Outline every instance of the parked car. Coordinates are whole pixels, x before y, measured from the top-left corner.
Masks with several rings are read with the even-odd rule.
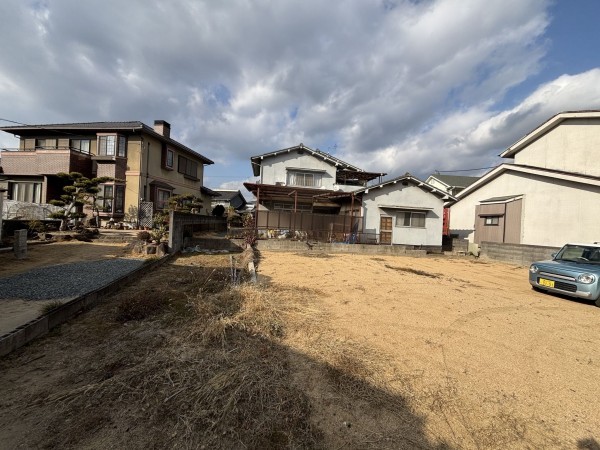
[[[534,290],[541,290],[594,301],[596,305],[600,307],[600,243],[592,244],[567,244],[561,248],[559,252],[553,255],[553,260],[540,261],[532,263],[529,270],[529,281]]]

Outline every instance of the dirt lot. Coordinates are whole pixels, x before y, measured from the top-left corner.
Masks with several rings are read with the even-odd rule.
[[[308,252],[300,254],[264,252],[259,263],[261,286],[228,288],[228,256],[184,255],[58,331],[0,360],[0,440],[8,448],[108,448],[113,447],[248,448],[600,448],[600,412],[596,406],[600,397],[600,309],[585,303],[535,293],[528,288],[526,268],[468,259],[418,258],[364,255],[327,255]]]

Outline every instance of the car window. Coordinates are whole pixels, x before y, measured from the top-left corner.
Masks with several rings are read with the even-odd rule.
[[[577,262],[582,263],[593,263],[600,264],[600,249],[595,247],[577,246],[569,245],[564,247],[556,256],[555,260],[561,260]]]

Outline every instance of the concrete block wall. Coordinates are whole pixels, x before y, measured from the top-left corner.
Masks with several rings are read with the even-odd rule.
[[[345,253],[368,254],[400,255],[423,256],[427,254],[427,250],[416,250],[400,245],[377,245],[357,244],[323,243],[307,244],[306,242],[289,240],[285,239],[279,240],[274,239],[270,240],[258,240],[256,248],[260,251],[264,250],[271,251],[320,251],[328,253]],[[242,246],[244,241],[240,241]]]
[[[204,226],[208,229],[219,229],[226,230],[227,223],[225,218],[210,216],[206,216],[182,212],[173,211],[170,213],[169,228],[169,251],[174,253],[184,249],[184,231],[186,227],[190,228],[194,228],[197,226]]]
[[[551,254],[556,252],[561,248],[557,247],[538,246],[518,244],[508,244],[488,242],[482,242],[480,257],[516,264],[524,266],[529,266],[532,262],[547,259],[551,259]]]
[[[0,336],[0,357],[10,353],[37,338],[46,334],[55,327],[69,320],[82,312],[90,309],[109,295],[116,292],[129,283],[138,279],[146,273],[170,260],[173,256],[167,256],[160,259],[150,262],[103,287],[80,296],[66,303],[44,315],[20,326],[11,332],[4,335]]]

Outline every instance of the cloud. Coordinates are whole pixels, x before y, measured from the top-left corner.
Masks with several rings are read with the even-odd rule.
[[[333,2],[310,0],[284,2],[235,0],[224,2],[192,0],[139,0],[41,1],[7,0],[0,3],[0,37],[11,44],[4,47],[0,67],[0,102],[11,120],[34,123],[110,120],[169,120],[173,136],[217,162],[208,173],[231,174],[231,180],[241,180],[250,174],[249,156],[304,142],[311,147],[336,148],[337,156],[370,170],[424,175],[435,169],[454,169],[490,164],[495,156],[525,126],[531,128],[568,105],[587,107],[583,93],[594,81],[595,75],[564,76],[542,87],[508,112],[499,107],[506,93],[540,71],[548,48],[549,0],[468,0],[382,1],[344,0]]]

